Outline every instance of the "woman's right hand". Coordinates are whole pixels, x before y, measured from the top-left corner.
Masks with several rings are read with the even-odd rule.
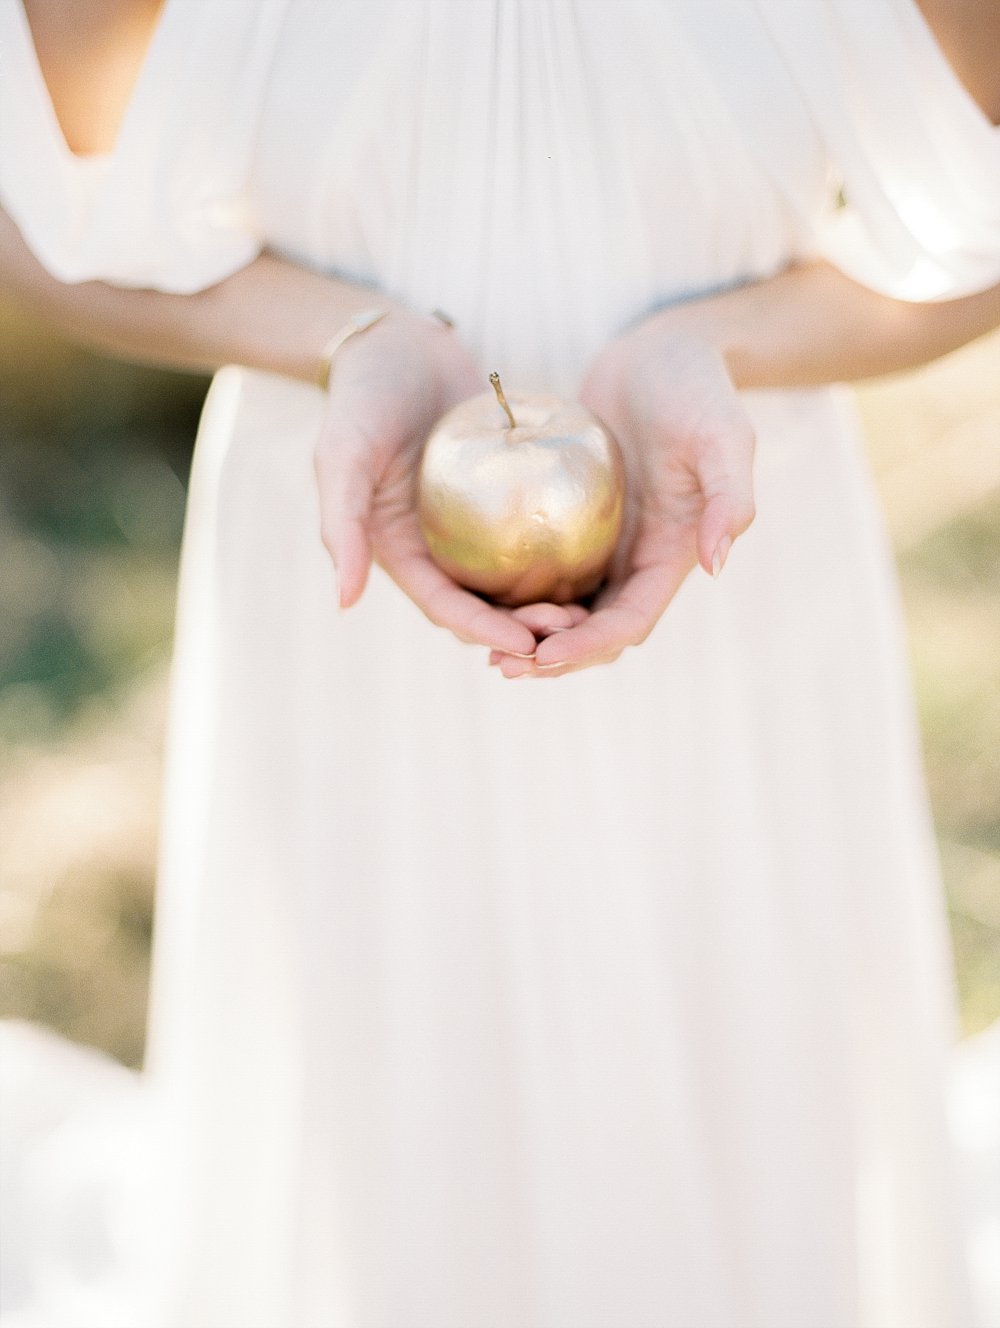
[[[627,474],[625,528],[606,583],[586,616],[554,640],[539,646],[535,660],[511,660],[494,651],[490,659],[506,677],[553,677],[610,662],[648,637],[690,571],[699,563],[708,574],[718,575],[734,540],[747,529],[754,517],[752,473],[754,432],[721,353],[710,340],[692,336],[677,327],[678,315],[667,309],[653,315],[612,341],[593,361],[581,385],[580,400],[608,425],[622,446]]]
[[[362,595],[372,560],[377,561],[432,622],[450,630],[461,639],[527,658],[534,654],[537,637],[528,624],[455,584],[431,559],[420,530],[416,509],[417,470],[424,441],[439,417],[452,406],[484,389],[482,374],[456,334],[442,324],[400,306],[391,306],[391,313],[369,329],[349,339],[336,354],[324,422],[315,452],[323,541],[336,566],[341,608],[351,607]],[[571,624],[571,615],[552,606],[535,625],[541,634]]]

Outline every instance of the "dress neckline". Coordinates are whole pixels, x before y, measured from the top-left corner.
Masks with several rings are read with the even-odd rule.
[[[158,62],[160,50],[164,44],[169,11],[176,6],[169,0],[163,0],[116,131],[113,144],[108,150],[92,153],[78,153],[70,147],[58,116],[43,70],[23,0],[12,0],[14,15],[14,28],[18,30],[25,54],[24,67],[42,116],[48,127],[51,140],[60,157],[79,170],[103,169],[117,156],[123,144],[129,138],[139,105],[151,80],[151,71]]]
[[[920,3],[916,0],[902,0],[903,6],[911,20],[914,32],[924,48],[924,52],[929,64],[940,66],[941,80],[946,86],[953,100],[970,126],[975,126],[970,132],[982,133],[996,141],[1000,141],[1000,124],[993,121],[961,78],[955,66],[945,52]]]

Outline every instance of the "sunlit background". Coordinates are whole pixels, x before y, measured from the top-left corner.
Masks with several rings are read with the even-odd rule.
[[[142,1056],[152,909],[161,747],[177,561],[187,470],[205,381],[117,364],[66,346],[35,324],[0,306],[0,1014],[37,1019],[137,1066]],[[859,395],[902,574],[928,770],[949,901],[965,1031],[972,1033],[1000,1015],[1000,338],[995,335],[920,372],[865,387]]]

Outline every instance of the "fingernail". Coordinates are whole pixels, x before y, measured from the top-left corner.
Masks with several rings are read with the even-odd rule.
[[[526,654],[506,649],[501,652],[512,657],[525,660],[533,660],[535,657],[535,653]]]
[[[712,567],[712,571],[713,579],[717,579],[725,563],[732,544],[731,536],[724,535],[717,545],[713,558]]]
[[[551,669],[563,667],[566,661],[558,661],[546,664],[544,663],[536,663],[535,667],[540,670],[547,669]]]

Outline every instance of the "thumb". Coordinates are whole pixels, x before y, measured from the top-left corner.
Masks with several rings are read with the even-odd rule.
[[[726,445],[719,447],[699,466],[699,477],[706,501],[697,526],[697,560],[709,575],[719,576],[734,540],[749,527],[755,516],[752,469],[754,448],[753,432],[748,429],[727,439]]]
[[[346,435],[335,437],[327,435],[322,441],[316,453],[316,472],[319,489],[322,539],[335,565],[339,589],[339,607],[352,607],[360,598],[364,590],[372,560],[369,527],[374,496],[375,482],[367,449],[361,442]]]

